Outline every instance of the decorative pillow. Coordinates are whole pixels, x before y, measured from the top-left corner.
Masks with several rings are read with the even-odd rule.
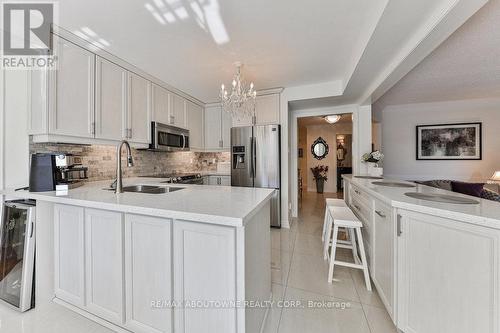
[[[430,180],[428,181],[417,181],[416,183],[429,186],[446,190],[451,191],[452,191],[451,182],[451,180]]]
[[[500,202],[500,194],[497,193],[488,189],[484,188],[482,192],[481,193],[481,198],[494,201]]]
[[[471,183],[463,182],[453,181],[452,180],[451,185],[453,191],[456,192],[477,197],[481,197],[482,191],[483,193],[484,183]]]

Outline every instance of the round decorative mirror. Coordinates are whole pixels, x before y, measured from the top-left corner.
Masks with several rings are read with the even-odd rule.
[[[315,140],[311,147],[311,152],[315,158],[319,160],[324,159],[327,155],[329,151],[329,149],[328,145],[324,139],[320,137],[319,138]]]

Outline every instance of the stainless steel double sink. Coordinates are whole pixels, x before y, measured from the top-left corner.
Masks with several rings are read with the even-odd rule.
[[[163,186],[147,185],[133,185],[129,186],[124,186],[123,189],[124,192],[142,193],[149,194],[160,194],[172,192],[184,189],[184,187]],[[115,190],[113,189],[106,189],[109,190]]]

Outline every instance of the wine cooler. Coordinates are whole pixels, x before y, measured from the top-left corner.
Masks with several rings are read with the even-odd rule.
[[[14,200],[4,202],[3,207],[3,212],[0,229],[0,299],[18,310],[23,312],[31,309],[34,305],[34,272],[35,250],[35,201],[29,200]]]

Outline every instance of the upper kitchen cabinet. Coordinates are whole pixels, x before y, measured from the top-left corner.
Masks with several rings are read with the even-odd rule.
[[[52,86],[49,90],[52,92],[51,104],[49,107],[49,130],[52,134],[82,137],[94,137],[94,98],[95,66],[95,55],[87,50],[54,35],[53,41],[55,54],[57,57],[57,70],[50,73],[53,75]]]
[[[96,99],[95,122],[95,137],[101,139],[118,140],[128,137],[127,117],[127,80],[128,74],[125,69],[117,65],[97,56],[96,65]]]
[[[255,120],[251,116],[243,117],[240,119],[233,119],[232,125],[235,127],[250,126],[254,125],[280,124],[280,93],[269,93],[256,96],[255,111]]]
[[[190,101],[187,101],[186,104],[187,126],[190,132],[190,146],[191,150],[204,150],[204,113],[202,107]]]
[[[226,112],[222,110],[219,104],[215,104],[209,105],[205,108],[205,151],[222,151],[230,148],[230,132],[232,121],[231,116]]]
[[[152,114],[152,120],[159,123],[168,124],[170,123],[169,115],[170,93],[169,91],[153,83],[152,93],[152,97],[153,101],[152,106],[153,107]]]
[[[255,113],[256,121],[255,119],[257,125],[275,124],[279,124],[280,119],[279,115],[280,113],[280,94],[270,94],[256,97],[256,108]]]
[[[186,100],[180,96],[173,93],[171,93],[170,96],[169,120],[168,124],[178,127],[187,128],[186,115]]]
[[[149,144],[151,140],[150,136],[151,116],[151,82],[138,75],[129,72],[128,77],[128,97],[127,128],[128,128],[127,135],[128,139],[132,142],[137,143]]]

